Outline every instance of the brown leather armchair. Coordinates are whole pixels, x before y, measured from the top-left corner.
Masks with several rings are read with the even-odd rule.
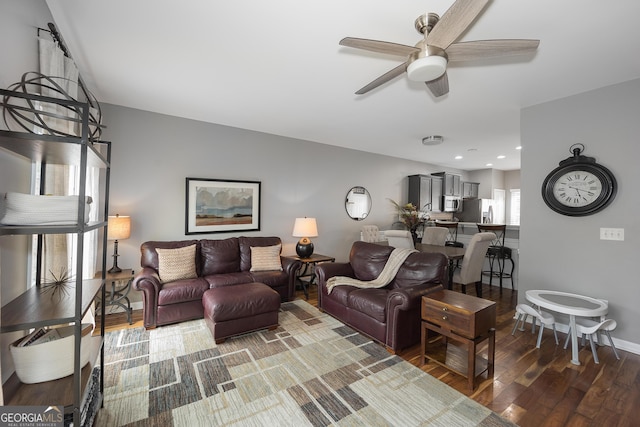
[[[420,342],[421,308],[422,296],[441,289],[446,280],[447,258],[440,253],[412,253],[405,261],[392,281],[386,287],[361,289],[353,286],[335,286],[330,295],[327,291],[326,283],[329,278],[335,276],[345,276],[367,281],[377,278],[383,269],[394,247],[358,241],[353,243],[348,263],[320,263],[316,268],[318,280],[318,305],[320,309],[383,344],[392,351],[396,352]]]

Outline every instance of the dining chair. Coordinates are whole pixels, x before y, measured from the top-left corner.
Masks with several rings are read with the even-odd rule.
[[[379,230],[378,226],[374,225],[366,225],[362,227],[361,234],[361,240],[365,242],[374,243],[380,241],[379,234]]]
[[[537,341],[536,348],[540,348],[544,327],[552,327],[557,346],[559,343],[555,323],[555,317],[549,313],[534,309],[534,308],[526,304],[518,304],[516,307],[516,314],[518,315],[511,334],[514,335],[516,328],[521,320],[522,322],[521,326],[518,330],[523,331],[528,316],[532,316],[532,333],[535,333],[536,322],[540,320],[540,328]]]
[[[447,228],[437,226],[433,227],[424,227],[421,243],[426,244],[441,246],[445,246],[445,245],[449,231]]]
[[[588,318],[576,317],[576,333],[582,336],[582,345],[585,346],[585,337],[589,338],[591,348],[595,363],[599,365],[599,361],[594,342],[595,335],[599,332],[604,332],[607,337],[617,360],[621,360],[609,332],[613,330],[617,327],[617,322],[612,319],[608,319],[601,321],[596,321]],[[571,333],[571,330],[569,329],[564,345],[565,350],[568,344]],[[599,339],[599,344],[603,344],[602,343]]]
[[[510,278],[512,290],[514,289],[513,274],[515,266],[512,256],[512,249],[505,246],[506,224],[491,224],[477,223],[478,232],[493,232],[496,236],[489,248],[486,255],[489,259],[490,270],[482,273],[490,276],[490,284],[491,286],[493,277],[499,277],[500,291],[502,291],[502,286],[503,278]],[[505,272],[505,265],[506,261],[510,261],[511,265],[511,269],[509,273]]]
[[[461,268],[453,274],[452,282],[461,285],[463,293],[466,293],[466,285],[471,284],[475,284],[476,288],[476,293],[478,297],[482,297],[482,269],[486,253],[489,246],[495,238],[495,233],[475,233],[471,239],[468,245],[461,263]]]
[[[406,230],[385,230],[384,234],[388,241],[388,245],[397,248],[409,248],[414,249],[415,247],[413,239],[410,231]]]

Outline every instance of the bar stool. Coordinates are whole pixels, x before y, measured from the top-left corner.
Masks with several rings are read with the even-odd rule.
[[[445,241],[445,246],[464,247],[462,243],[457,241],[458,222],[448,221],[440,221],[438,219],[435,223],[437,227],[444,227],[448,229],[448,234],[446,242]]]
[[[515,265],[512,256],[512,249],[508,247],[504,246],[504,242],[506,233],[506,225],[502,224],[482,224],[478,223],[477,225],[479,232],[492,232],[497,236],[487,251],[486,257],[490,260],[490,271],[483,271],[483,274],[489,275],[491,286],[493,277],[499,277],[500,291],[502,291],[502,286],[503,278],[509,278],[511,281],[511,286],[514,290],[513,275]],[[511,269],[509,273],[505,272],[505,265],[506,261],[511,261]],[[493,268],[497,261],[497,268]]]
[[[463,243],[457,241],[458,225],[458,221],[444,221],[436,220],[435,224],[438,227],[444,227],[448,229],[448,233],[447,238],[445,242],[445,246],[459,247],[462,248],[464,247]],[[457,270],[459,267],[460,260],[457,260],[455,267]]]

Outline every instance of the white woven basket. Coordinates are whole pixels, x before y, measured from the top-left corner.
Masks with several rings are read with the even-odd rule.
[[[73,374],[74,368],[74,359],[73,355],[74,349],[74,326],[65,326],[57,329],[62,338],[40,344],[34,344],[22,347],[17,347],[22,338],[10,344],[10,350],[14,363],[16,374],[22,383],[30,384],[43,382],[58,379]],[[93,324],[82,324],[81,366],[86,365],[89,361],[90,350],[89,341],[93,328]]]

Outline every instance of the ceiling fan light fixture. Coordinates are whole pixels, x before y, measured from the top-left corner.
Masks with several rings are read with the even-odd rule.
[[[433,145],[437,145],[442,144],[444,140],[443,136],[439,135],[429,135],[431,136],[424,137],[422,140],[423,145],[431,146]]]
[[[431,55],[415,59],[407,68],[407,74],[409,79],[413,81],[426,82],[434,80],[441,76],[445,73],[447,65],[447,59],[441,56],[435,55]]]

